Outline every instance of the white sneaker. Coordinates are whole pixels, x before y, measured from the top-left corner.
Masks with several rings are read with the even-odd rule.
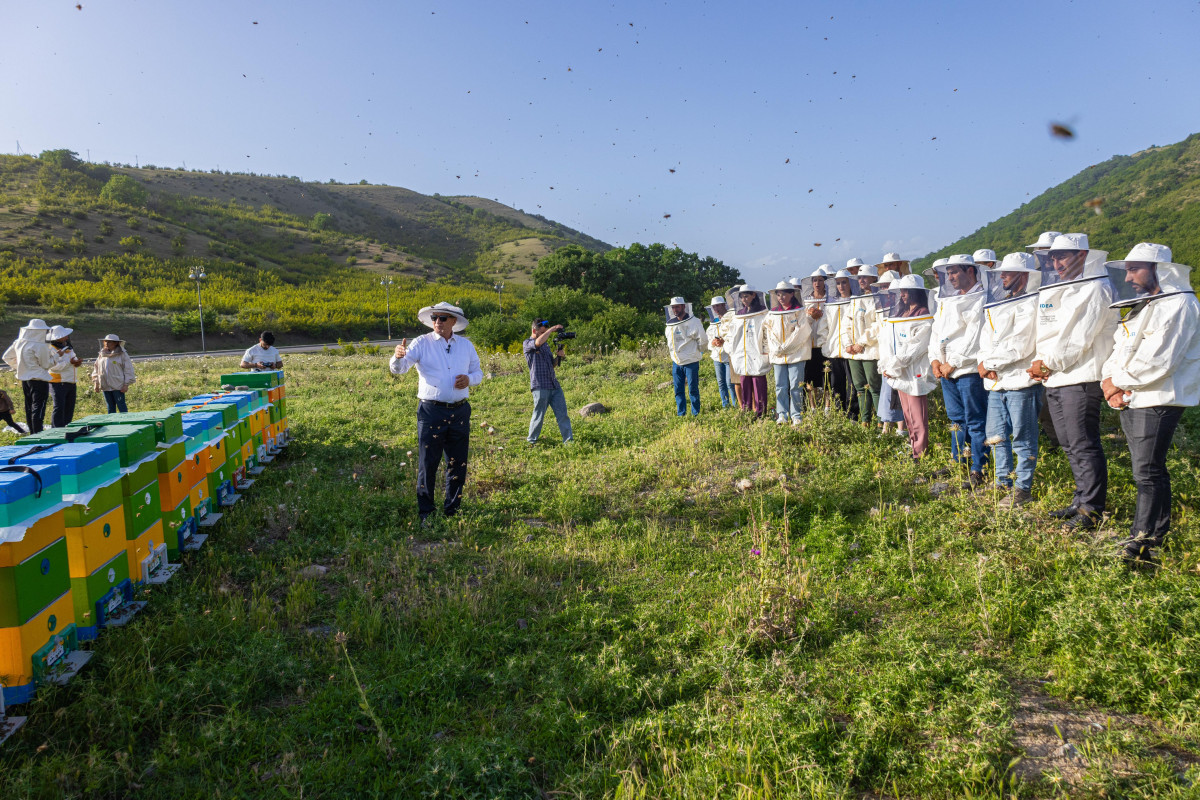
[[[793,418],[791,421],[791,426],[794,427],[799,427],[801,424],[801,419],[799,418]]]
[[[781,425],[785,423],[787,419],[784,415],[778,415],[776,419],[776,424]]]

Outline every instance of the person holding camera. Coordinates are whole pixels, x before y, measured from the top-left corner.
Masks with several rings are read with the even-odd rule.
[[[527,440],[530,445],[536,444],[544,422],[547,407],[553,410],[564,444],[573,441],[571,425],[563,391],[554,371],[565,353],[560,341],[565,338],[575,338],[570,334],[561,333],[564,326],[560,324],[552,326],[548,320],[540,320],[532,323],[530,337],[523,341],[523,350],[530,372],[530,383],[534,404]],[[556,352],[552,354],[548,341],[554,333],[559,333],[556,343],[558,347]]]
[[[284,367],[278,350],[274,347],[275,337],[271,331],[263,331],[260,335],[259,342],[245,351],[240,364],[241,368],[255,371],[278,370]]]
[[[82,361],[75,352],[69,338],[74,330],[60,325],[54,325],[47,337],[55,363],[50,369],[50,390],[53,403],[51,418],[53,428],[66,427],[73,419],[77,397],[77,368],[82,366]]]

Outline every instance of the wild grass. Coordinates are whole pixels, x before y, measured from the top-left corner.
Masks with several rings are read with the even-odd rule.
[[[1199,531],[1195,520],[1197,416],[1189,411],[1170,458],[1177,500],[1170,544],[1156,569],[1131,570],[1116,559],[1109,539],[1127,526],[1134,498],[1123,441],[1108,438],[1114,517],[1101,536],[1062,535],[1044,515],[1069,499],[1070,473],[1061,453],[1039,464],[1034,506],[1007,514],[981,494],[933,497],[916,477],[948,462],[946,425],[936,422],[929,462],[912,465],[900,441],[815,412],[794,430],[719,409],[709,365],[703,364],[703,413],[698,419],[676,419],[665,354],[623,352],[607,357],[568,358],[560,374],[573,415],[576,443],[564,447],[550,422],[535,448],[524,443],[531,403],[523,358],[500,355],[485,358],[489,378],[473,394],[471,474],[462,514],[423,532],[414,523],[415,379],[388,376],[385,356],[289,356],[288,388],[295,441],[171,584],[153,590],[141,620],[100,638],[88,669],[67,688],[43,691],[26,709],[30,723],[0,750],[6,797],[562,797],[1193,796],[1200,763]],[[146,364],[130,405],[155,408],[211,385],[227,361]],[[612,412],[583,420],[574,412],[593,400]],[[319,578],[301,572],[312,563],[330,568]]]

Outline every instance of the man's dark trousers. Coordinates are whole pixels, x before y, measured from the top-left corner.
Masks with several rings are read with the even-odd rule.
[[[444,513],[451,517],[459,508],[467,472],[467,460],[469,445],[471,408],[469,402],[452,407],[430,401],[420,401],[418,409],[418,445],[419,453],[417,483],[418,514],[422,519],[435,510],[434,488],[440,461],[444,456],[446,460],[445,494],[443,504]]]
[[[1126,408],[1120,414],[1121,427],[1125,433],[1131,457],[1133,478],[1137,488],[1136,510],[1131,528],[1131,536],[1141,536],[1150,545],[1161,546],[1170,527],[1171,485],[1166,459],[1169,448],[1183,411],[1183,407],[1162,406],[1138,409]]]
[[[47,402],[49,395],[49,381],[32,379],[21,382],[24,396],[27,426],[29,433],[37,433],[43,430]]]
[[[1060,387],[1047,387],[1045,396],[1059,441],[1068,458],[1076,484],[1072,505],[1095,516],[1103,514],[1106,509],[1108,471],[1100,433],[1101,404],[1104,397],[1099,382],[1086,382]]]
[[[53,397],[52,420],[52,427],[58,428],[65,427],[73,420],[77,396],[77,384],[70,382],[50,383],[50,390]]]

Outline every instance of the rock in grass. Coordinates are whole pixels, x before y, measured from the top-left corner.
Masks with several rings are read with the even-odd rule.
[[[313,564],[301,569],[298,573],[299,577],[307,579],[313,579],[321,577],[327,574],[330,569],[322,565]]]
[[[748,491],[754,487],[754,482],[748,478],[739,479],[735,484],[735,489],[741,492],[745,492]]]
[[[609,409],[601,403],[597,402],[593,402],[582,407],[579,411],[581,417],[587,417],[608,413]]]
[[[673,388],[673,381],[666,381],[657,385],[656,390],[660,391],[669,388]]]
[[[523,630],[528,628],[528,622],[523,618],[519,618],[516,623],[518,629]]]

